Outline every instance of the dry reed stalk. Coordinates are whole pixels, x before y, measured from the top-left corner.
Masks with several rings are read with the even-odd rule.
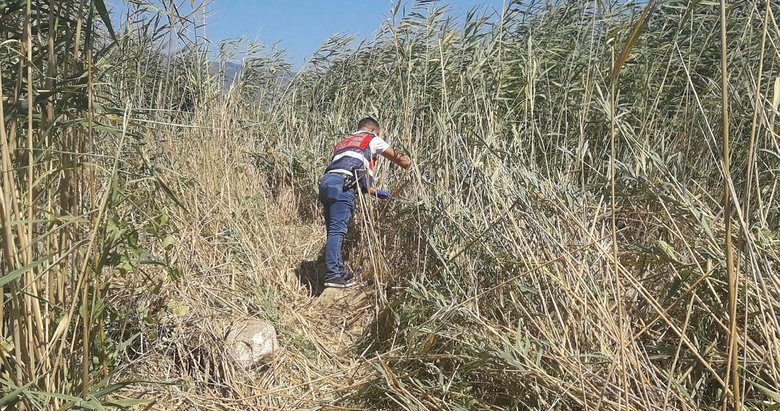
[[[613,261],[612,274],[614,278],[616,290],[615,296],[618,312],[618,328],[619,360],[618,365],[620,369],[623,395],[620,399],[625,402],[617,406],[630,407],[629,399],[628,378],[626,368],[626,345],[624,339],[624,319],[622,281],[619,271],[620,271],[618,255],[617,228],[617,212],[615,191],[616,165],[616,141],[617,135],[616,120],[616,106],[618,101],[616,91],[616,84],[619,68],[625,60],[625,56],[631,47],[629,43],[619,61],[616,65],[614,48],[612,48],[611,57],[613,69],[613,78],[610,84],[610,192],[612,257]]]
[[[738,411],[742,409],[739,363],[737,316],[738,285],[737,273],[735,269],[732,242],[732,227],[731,223],[732,215],[731,185],[729,133],[729,85],[727,55],[727,33],[726,4],[725,0],[720,1],[720,16],[721,20],[720,31],[721,61],[721,87],[722,99],[721,103],[722,155],[724,186],[723,200],[725,233],[725,244],[728,296],[729,323],[728,344],[728,363],[727,372],[723,379],[727,384],[731,382],[731,392],[733,396],[733,408]],[[726,409],[727,396],[724,391],[723,409]]]

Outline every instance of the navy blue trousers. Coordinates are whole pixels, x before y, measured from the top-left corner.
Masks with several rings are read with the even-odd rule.
[[[330,173],[324,175],[319,186],[319,199],[323,206],[327,235],[327,240],[325,250],[325,257],[326,267],[325,282],[342,276],[347,272],[342,257],[342,244],[347,232],[348,223],[354,210],[356,191],[351,189],[344,190],[345,176],[338,174]]]

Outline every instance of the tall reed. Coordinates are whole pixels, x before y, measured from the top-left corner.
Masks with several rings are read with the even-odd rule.
[[[302,195],[314,203],[313,186],[333,138],[362,113],[378,116],[390,141],[416,159],[416,173],[406,175],[390,167],[383,176],[399,196],[370,227],[382,234],[367,266],[389,266],[389,282],[405,289],[391,298],[361,347],[384,359],[376,380],[344,398],[344,402],[383,408],[496,408],[698,409],[719,407],[722,394],[729,392],[735,404],[755,407],[777,398],[777,359],[767,361],[778,342],[778,327],[770,312],[777,296],[769,284],[777,268],[777,138],[770,104],[772,88],[756,88],[778,76],[775,45],[761,41],[778,10],[774,3],[738,4],[722,19],[718,8],[696,2],[513,2],[493,20],[474,11],[459,22],[425,1],[397,13],[376,38],[351,50],[334,38],[293,80],[284,99],[276,103],[276,124],[285,140],[258,140],[259,145],[284,153],[281,161],[260,165],[272,176],[304,163]],[[732,198],[753,198],[752,216],[729,212],[730,198],[714,195],[725,187]],[[715,137],[722,129],[731,145],[731,170]],[[741,226],[741,247],[733,247],[732,222]],[[726,53],[721,54],[715,44],[722,31]],[[756,180],[746,186],[748,162]],[[625,51],[610,65],[612,49]],[[758,112],[756,127],[746,113]],[[740,277],[728,268],[738,261]],[[751,128],[758,135],[750,149]],[[733,120],[716,126],[720,118]]]
[[[2,98],[0,133],[3,175],[0,184],[0,223],[3,232],[0,283],[3,289],[2,318],[2,375],[0,379],[1,405],[16,409],[61,409],[74,407],[92,409],[130,404],[110,397],[127,384],[111,380],[119,347],[107,337],[115,325],[111,319],[119,307],[112,306],[107,292],[112,280],[122,273],[122,255],[128,252],[128,238],[146,231],[141,226],[118,227],[119,222],[139,209],[127,205],[127,191],[134,181],[127,174],[141,159],[126,149],[140,147],[134,139],[140,129],[131,122],[139,102],[122,94],[131,94],[135,84],[114,83],[114,94],[103,81],[119,71],[104,58],[127,41],[131,33],[118,40],[104,0],[74,1],[29,0],[3,3],[0,7],[0,32],[4,41],[0,50],[0,94]],[[136,257],[127,268],[136,268],[140,247],[151,247],[154,241],[134,242]],[[135,186],[138,195],[151,188]]]

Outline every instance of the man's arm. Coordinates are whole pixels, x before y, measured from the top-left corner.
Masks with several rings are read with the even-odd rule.
[[[404,156],[399,153],[392,147],[389,147],[381,154],[386,158],[392,162],[405,169],[408,169],[411,165],[411,161],[408,157]]]

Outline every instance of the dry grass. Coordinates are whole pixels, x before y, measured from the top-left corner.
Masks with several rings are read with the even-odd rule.
[[[137,11],[117,33],[118,43],[97,62],[80,61],[102,79],[89,85],[84,105],[62,117],[51,135],[7,99],[2,109],[16,109],[3,137],[3,175],[4,289],[10,299],[3,304],[3,401],[19,401],[30,409],[74,405],[89,387],[85,408],[112,399],[148,398],[147,409],[671,409],[772,408],[780,402],[780,329],[777,322],[780,207],[778,112],[778,8],[774,2],[743,2],[729,8],[724,33],[730,92],[723,89],[718,44],[720,11],[701,1],[658,2],[652,11],[643,4],[580,1],[549,3],[513,1],[501,16],[451,19],[439,8],[424,2],[396,11],[377,38],[351,50],[343,38],[330,39],[304,70],[293,75],[277,51],[250,45],[239,80],[226,91],[197,40],[202,15]],[[380,183],[392,189],[394,200],[383,203],[366,199],[361,203],[347,253],[367,287],[313,298],[304,280],[315,274],[323,237],[315,188],[333,141],[365,113],[380,118],[387,138],[416,161],[409,174],[382,164]],[[262,317],[276,325],[282,347],[273,364],[248,372],[236,369],[221,345],[232,319]],[[45,383],[35,380],[32,360],[44,359],[40,341],[68,342]],[[10,80],[26,63],[12,63],[11,54],[3,54],[2,96],[29,96],[25,82]],[[729,168],[717,136],[726,103],[729,108]],[[30,169],[22,141],[31,135],[44,153]],[[49,251],[66,256],[67,264],[29,265]],[[42,179],[40,195],[31,199],[30,170]],[[143,379],[117,394],[110,382]],[[51,338],[63,313],[74,316]],[[221,57],[232,57],[230,44],[222,44]],[[31,222],[51,216],[53,227]],[[32,112],[45,113],[45,101]]]
[[[129,379],[141,375],[174,385],[143,384],[126,394],[158,399],[151,409],[187,408],[256,409],[300,409],[337,400],[339,390],[366,378],[366,372],[351,348],[374,314],[373,290],[363,287],[346,293],[327,292],[312,299],[306,279],[319,270],[317,259],[324,240],[324,233],[318,220],[298,218],[302,194],[287,186],[271,193],[267,188],[267,182],[251,164],[252,140],[239,129],[220,132],[201,125],[215,117],[229,119],[229,112],[216,116],[204,109],[205,114],[192,120],[200,132],[180,132],[174,127],[158,133],[166,142],[160,156],[171,170],[161,175],[179,195],[182,210],[171,210],[177,243],[170,249],[171,261],[186,275],[175,281],[163,280],[159,291],[147,308],[158,320],[132,346],[141,347],[122,374]],[[231,322],[249,317],[265,318],[276,326],[282,348],[271,365],[247,372],[237,369],[222,345]],[[146,293],[147,289],[117,281],[113,294],[123,301],[147,297],[127,294],[128,289]],[[152,334],[155,339],[144,342]]]

